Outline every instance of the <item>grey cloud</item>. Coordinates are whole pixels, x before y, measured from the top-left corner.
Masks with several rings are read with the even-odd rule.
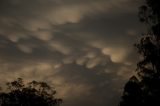
[[[137,53],[135,52],[135,48],[132,47],[133,45],[136,41],[137,37],[136,35],[140,35],[140,33],[138,31],[142,29],[138,27],[137,28],[138,19],[136,14],[128,14],[124,13],[126,14],[120,14],[117,16],[111,15],[107,16],[106,14],[101,14],[93,16],[83,20],[78,23],[72,24],[68,24],[62,25],[57,27],[57,33],[61,32],[65,32],[65,34],[73,39],[74,39],[82,43],[92,47],[95,48],[100,49],[100,51],[104,51],[102,50],[106,48],[108,49],[112,48],[112,51],[114,51],[118,54],[123,54],[118,56],[122,58],[124,57],[128,58],[128,55],[132,55],[129,53]],[[112,54],[111,58],[114,58],[113,54],[111,52],[107,55]],[[123,20],[125,19],[126,21],[124,22]],[[130,59],[127,60],[130,61]],[[125,27],[128,26],[127,28]],[[132,30],[132,35],[131,33]],[[136,33],[133,32],[135,32],[136,30]]]
[[[104,106],[105,105],[110,105],[111,100],[113,105],[117,103],[118,103],[118,99],[116,100],[114,99],[116,95],[117,99],[118,98],[120,94],[120,92],[116,89],[120,89],[122,87],[123,83],[122,79],[121,81],[121,76],[118,77],[117,75],[110,73],[112,74],[104,74],[103,69],[102,67],[97,67],[93,69],[86,69],[86,67],[77,66],[76,64],[71,64],[73,65],[68,65],[63,67],[57,74],[59,77],[59,75],[63,77],[61,78],[64,78],[64,82],[62,81],[66,88],[69,86],[73,86],[73,88],[68,90],[67,94],[68,93],[71,93],[71,98],[65,98],[66,102],[64,105],[66,104],[67,106],[72,105],[79,105],[77,106],[86,105],[91,105],[95,106],[100,105]],[[118,65],[119,64],[115,65],[117,68],[116,70],[112,69],[108,67],[109,70],[115,71],[118,69]],[[77,87],[80,87],[81,89],[77,91],[74,92],[74,89],[77,89]],[[71,99],[75,100],[76,101],[71,101]],[[79,95],[78,91],[79,93],[80,91],[80,97]],[[106,101],[109,100],[110,100],[110,102]],[[76,103],[77,101],[78,103],[78,104]],[[96,72],[98,71],[99,73]],[[82,88],[82,93],[81,91]],[[69,103],[67,102],[70,101]],[[64,88],[63,86],[62,88]],[[114,100],[114,104],[113,102]],[[103,72],[100,72],[101,71]]]
[[[55,85],[61,97],[64,98],[64,102],[63,106],[86,106],[90,105],[95,106],[112,106],[118,103],[121,88],[122,88],[125,81],[132,73],[135,68],[135,63],[136,59],[135,50],[132,46],[135,41],[138,34],[141,29],[138,23],[136,5],[139,4],[138,0],[84,0],[17,0],[1,0],[0,3],[0,66],[0,73],[1,71],[0,80],[3,82],[15,79],[17,77],[22,77],[27,80],[43,80]]]

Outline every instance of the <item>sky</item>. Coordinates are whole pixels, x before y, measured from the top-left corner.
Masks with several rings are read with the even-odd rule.
[[[5,82],[13,80],[20,77],[27,81],[37,80],[38,81],[44,81],[51,85],[54,85],[57,91],[57,96],[63,99],[64,103],[61,106],[116,106],[118,103],[123,90],[124,85],[127,81],[134,73],[139,56],[136,51],[133,45],[135,43],[142,32],[142,26],[138,19],[138,8],[141,4],[141,0],[0,0],[0,74],[0,85],[3,85]]]

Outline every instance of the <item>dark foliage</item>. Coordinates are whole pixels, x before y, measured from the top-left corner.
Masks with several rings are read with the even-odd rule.
[[[122,98],[122,100],[119,105],[120,106],[160,106],[160,8],[159,10],[160,5],[160,1],[158,0],[145,0],[146,2],[146,4],[141,6],[139,12],[139,17],[141,22],[145,24],[148,28],[148,30],[144,35],[143,33],[140,39],[140,42],[134,45],[138,48],[138,52],[142,57],[143,58],[137,65],[137,71],[136,69],[137,75],[131,78],[130,79],[125,86]]]
[[[26,85],[24,85],[23,80],[20,78],[19,78],[15,81],[7,83],[8,91],[4,92],[0,92],[0,106],[59,106],[63,100],[55,98],[56,91],[51,88],[47,83],[34,81],[31,82]]]

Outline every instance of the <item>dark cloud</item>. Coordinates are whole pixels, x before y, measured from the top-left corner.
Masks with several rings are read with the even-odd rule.
[[[124,83],[134,71],[137,58],[135,49],[132,45],[136,42],[137,36],[142,29],[137,17],[138,5],[140,5],[140,1],[136,0],[62,0],[1,0],[0,3],[0,71],[1,73],[0,78],[1,84],[7,81],[12,80],[18,77],[21,77],[29,81],[34,79],[37,80],[43,80],[55,85],[58,91],[58,95],[64,99],[64,103],[63,106],[86,106],[90,105],[95,106],[113,106],[118,103],[122,88]]]

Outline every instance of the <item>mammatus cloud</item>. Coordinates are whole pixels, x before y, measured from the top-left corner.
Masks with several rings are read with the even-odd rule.
[[[90,105],[95,106],[107,106],[105,105],[113,106],[118,103],[121,89],[125,81],[132,73],[135,68],[135,62],[137,61],[135,49],[132,47],[141,28],[138,24],[137,13],[137,5],[140,5],[138,0],[84,0],[16,0],[1,0],[0,5],[0,80],[2,85],[5,81],[10,81],[18,77],[22,77],[25,81],[36,80],[46,81],[50,84],[52,84],[58,89],[58,95],[64,99],[64,103],[63,106],[86,106]]]

